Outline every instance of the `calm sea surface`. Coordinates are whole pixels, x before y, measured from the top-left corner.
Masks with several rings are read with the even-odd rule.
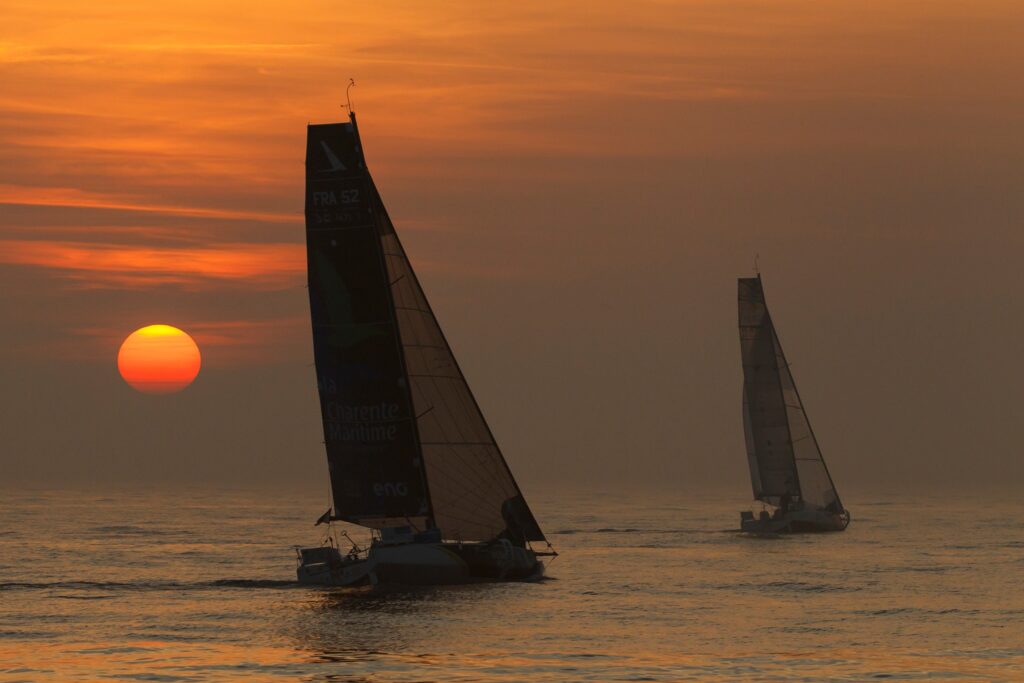
[[[147,680],[151,681],[286,680],[328,681],[817,680],[915,679],[1024,680],[1024,505],[1014,500],[862,497],[846,500],[855,520],[845,533],[766,540],[734,534],[741,502],[681,494],[531,496],[537,516],[562,555],[548,566],[549,579],[536,583],[478,585],[430,589],[313,589],[295,585],[292,545],[319,541],[311,522],[326,508],[325,502],[259,493],[94,494],[7,490],[0,497],[0,679],[7,681]]]

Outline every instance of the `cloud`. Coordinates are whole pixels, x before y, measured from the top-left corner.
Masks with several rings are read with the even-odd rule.
[[[0,188],[0,204],[32,206],[44,206],[99,209],[154,213],[173,216],[238,220],[254,220],[279,223],[297,223],[301,218],[296,214],[160,204],[152,204],[110,194],[86,191],[75,188],[53,187],[34,187],[3,184]]]
[[[203,350],[204,356],[214,366],[258,365],[274,362],[294,363],[298,360],[311,361],[309,354],[299,355],[297,349],[301,347],[304,352],[310,343],[309,319],[305,316],[292,316],[266,320],[218,320],[187,323],[187,328]]]
[[[281,289],[301,285],[305,268],[305,251],[303,245],[287,243],[267,244],[245,244],[233,243],[213,244],[202,247],[168,248],[68,241],[58,242],[31,240],[0,240],[0,263],[46,268],[86,288],[132,288],[171,284],[194,288],[230,284],[269,289]]]

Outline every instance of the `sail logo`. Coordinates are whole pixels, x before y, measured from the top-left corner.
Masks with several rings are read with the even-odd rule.
[[[404,497],[409,495],[409,488],[406,482],[378,482],[373,485],[374,495],[378,497]]]
[[[332,401],[325,404],[325,411],[328,419],[333,421],[354,422],[375,422],[394,421],[400,419],[401,409],[399,403],[389,402],[382,402],[377,404],[359,405]]]
[[[373,405],[348,405],[331,401],[324,404],[325,422],[328,441],[334,442],[365,443],[377,443],[394,441],[399,438],[399,427],[397,423],[400,418],[400,408],[398,404],[384,402]]]
[[[367,443],[395,441],[399,435],[398,425],[392,424],[382,424],[376,423],[358,424],[350,426],[335,422],[328,422],[328,440],[332,442],[358,442]]]
[[[341,161],[328,146],[326,142],[321,140],[320,143],[328,162],[331,166],[329,168],[320,170],[321,173],[329,173],[349,170]]]

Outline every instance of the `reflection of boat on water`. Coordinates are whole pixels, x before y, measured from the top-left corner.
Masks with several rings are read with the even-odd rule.
[[[744,431],[754,497],[775,509],[772,513],[764,509],[756,518],[753,512],[741,512],[742,531],[768,533],[791,532],[842,531],[849,523],[849,514],[843,507],[812,430],[767,308],[761,279],[759,274],[756,278],[740,278],[738,284],[739,330],[744,377],[743,398]]]
[[[319,664],[334,663],[346,665],[346,670],[333,670],[342,680],[364,680],[363,677],[406,680],[412,675],[408,667],[411,659],[427,665],[417,676],[420,680],[437,680],[437,665],[445,664],[446,678],[458,678],[450,672],[461,666],[475,667],[480,661],[474,653],[469,661],[463,661],[455,648],[442,647],[438,644],[500,639],[496,632],[503,624],[518,623],[535,610],[536,600],[544,600],[550,589],[540,594],[531,589],[507,591],[507,584],[483,581],[456,585],[407,585],[395,583],[381,583],[371,589],[320,590],[303,598],[304,609],[288,611],[274,627],[307,661]],[[480,621],[462,618],[468,613],[486,614],[489,621],[482,629]],[[307,677],[332,677],[324,668],[307,670]]]
[[[343,553],[333,544],[299,550],[298,580],[306,583],[332,585],[386,582],[417,584],[461,583],[476,580],[515,580],[538,576],[544,568],[538,557],[554,552],[536,552],[530,544],[546,541],[486,423],[412,269],[366,166],[354,113],[348,123],[309,125],[307,141],[306,226],[309,290],[316,371],[334,507],[320,521],[340,520],[372,529],[373,539],[368,548]]]

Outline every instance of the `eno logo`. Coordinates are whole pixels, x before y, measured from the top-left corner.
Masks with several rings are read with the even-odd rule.
[[[374,483],[373,490],[375,495],[379,497],[403,497],[409,495],[409,490],[408,485],[404,482],[387,482],[379,483]]]

